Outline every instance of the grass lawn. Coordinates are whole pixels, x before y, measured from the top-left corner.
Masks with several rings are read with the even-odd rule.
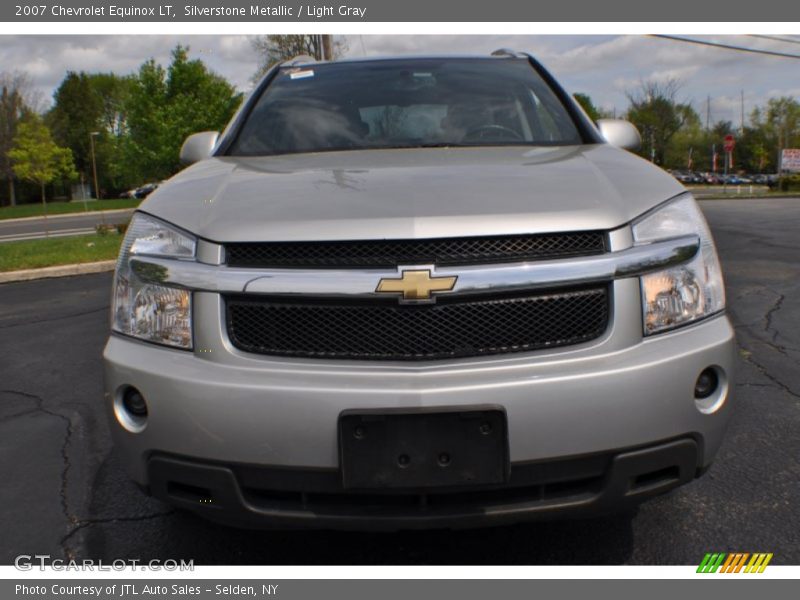
[[[0,243],[0,272],[60,265],[82,263],[116,259],[123,236],[116,233],[110,233],[106,235],[93,234],[82,236],[42,239]]]
[[[82,201],[76,200],[69,202],[48,202],[47,207],[47,215],[85,212],[87,207],[89,211],[110,210],[136,207],[141,203],[141,199],[111,199],[107,200],[88,201],[85,206]],[[0,207],[0,220],[7,219],[39,216],[43,215],[43,208],[41,203],[34,203],[15,206]]]

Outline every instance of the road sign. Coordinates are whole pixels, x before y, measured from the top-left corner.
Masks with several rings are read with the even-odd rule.
[[[800,149],[783,149],[781,159],[781,171],[800,172]]]
[[[729,134],[725,136],[724,141],[723,147],[725,152],[733,152],[735,145],[735,139],[733,135]]]

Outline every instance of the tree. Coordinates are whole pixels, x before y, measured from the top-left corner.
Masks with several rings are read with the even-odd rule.
[[[16,204],[16,198],[14,182],[15,175],[12,162],[8,154],[13,146],[19,122],[29,113],[33,111],[38,103],[38,99],[31,89],[29,78],[25,73],[15,72],[11,73],[0,73],[0,175],[8,181],[9,202],[12,206]]]
[[[703,129],[699,115],[687,104],[676,106],[683,124],[666,146],[664,152],[663,167],[670,168],[694,170],[709,169],[711,162],[711,156],[705,152],[706,146],[706,133]]]
[[[777,160],[780,161],[780,155],[783,149],[797,147],[800,130],[800,104],[792,97],[780,97],[769,99],[766,109],[766,126],[776,143],[776,152]]]
[[[603,114],[593,103],[589,95],[582,93],[575,93],[574,97],[587,114],[592,121],[595,122],[599,119],[603,118]]]
[[[330,50],[332,61],[340,58],[348,51],[347,41],[340,37],[334,39],[330,36],[301,34],[299,35],[271,35],[257,36],[251,39],[251,45],[259,56],[259,66],[253,77],[253,81],[257,81],[275,64],[300,55],[308,55],[318,60],[322,59],[325,39],[331,40]]]
[[[126,111],[132,80],[130,76],[123,77],[110,73],[68,72],[54,94],[54,105],[47,115],[46,122],[51,128],[55,142],[71,149],[78,170],[87,181],[92,179],[92,158],[90,137],[95,131],[95,153],[101,188],[119,189],[133,184],[121,154],[122,140],[127,134]]]
[[[688,117],[695,113],[691,106],[677,101],[677,95],[680,89],[680,83],[672,79],[665,82],[650,81],[642,82],[639,89],[626,93],[630,103],[627,118],[637,126],[643,135],[641,154],[659,164],[664,164],[667,149],[674,135],[682,128]]]
[[[53,140],[49,130],[39,115],[29,115],[19,123],[17,133],[14,139],[14,147],[8,154],[13,163],[14,172],[19,178],[39,185],[41,190],[41,199],[46,212],[46,205],[45,186],[60,178],[70,180],[76,177],[71,151],[67,148],[59,147]]]
[[[768,149],[770,145],[765,129],[747,126],[740,135],[737,140],[734,154],[736,163],[747,172],[754,173],[765,173],[772,164],[772,154]]]
[[[92,88],[101,99],[101,107],[99,128],[116,138],[125,135],[127,131],[127,116],[128,102],[134,81],[134,76],[120,76],[110,72],[108,73],[93,73],[89,75]]]
[[[166,70],[152,59],[142,65],[132,84],[126,112],[125,167],[142,181],[164,179],[179,170],[179,151],[187,135],[204,130],[221,130],[228,122],[241,101],[241,95],[222,77],[208,70],[202,61],[188,59],[188,48],[179,45],[172,51],[172,62]]]
[[[102,105],[101,99],[92,86],[90,78],[86,73],[68,72],[66,76],[54,94],[54,105],[47,117],[55,141],[71,150],[77,170],[90,179],[92,165],[90,143],[90,134],[98,129]]]

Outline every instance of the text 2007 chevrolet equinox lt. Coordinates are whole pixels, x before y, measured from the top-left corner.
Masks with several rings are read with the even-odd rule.
[[[104,353],[106,392],[115,442],[133,479],[155,497],[214,519],[239,526],[402,529],[500,524],[535,518],[618,511],[695,479],[710,465],[722,441],[730,406],[734,337],[727,317],[720,265],[708,227],[693,197],[669,174],[626,151],[640,142],[634,126],[614,119],[593,123],[543,68],[528,56],[504,50],[489,57],[423,57],[325,63],[297,59],[272,68],[221,135],[205,131],[187,139],[182,160],[195,163],[155,191],[136,211],[122,246],[113,286],[112,333]]]

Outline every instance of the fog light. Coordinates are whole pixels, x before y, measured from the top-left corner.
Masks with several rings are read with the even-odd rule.
[[[719,384],[719,379],[715,370],[711,368],[706,368],[699,376],[695,384],[694,394],[696,399],[706,399],[713,395],[717,389]]]
[[[126,410],[133,416],[141,418],[146,417],[148,413],[147,405],[141,393],[136,388],[129,388],[125,393],[123,399],[123,404]]]

